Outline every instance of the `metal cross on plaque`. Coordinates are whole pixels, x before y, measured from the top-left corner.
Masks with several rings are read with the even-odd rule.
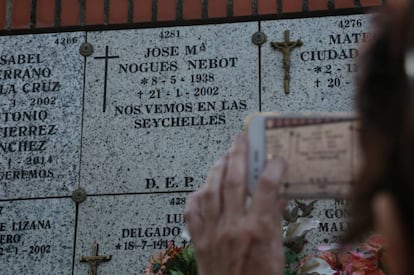
[[[116,59],[120,57],[118,55],[110,56],[109,53],[109,48],[107,45],[105,48],[105,55],[103,56],[94,57],[94,59],[100,60],[104,60],[105,61],[104,78],[104,87],[103,106],[103,112],[105,112],[106,111],[107,91],[108,71],[108,63],[109,59]]]
[[[80,258],[80,262],[87,262],[91,267],[91,275],[97,275],[97,268],[100,263],[110,261],[112,256],[110,255],[98,256],[98,245],[95,241],[92,247],[92,256],[81,256]]]
[[[283,56],[284,71],[284,88],[285,94],[289,94],[290,72],[290,54],[292,50],[296,47],[299,47],[303,45],[303,42],[300,40],[294,41],[290,41],[289,39],[290,33],[287,29],[284,33],[284,41],[282,42],[272,42],[271,45],[274,48],[282,52]]]

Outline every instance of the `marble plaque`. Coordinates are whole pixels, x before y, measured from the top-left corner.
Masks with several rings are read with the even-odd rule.
[[[104,196],[88,197],[86,201],[79,206],[75,267],[75,274],[88,274],[89,264],[79,262],[80,256],[90,256],[92,251],[92,245],[95,240],[99,246],[99,255],[112,255],[112,260],[99,265],[98,270],[100,275],[124,274],[143,274],[143,270],[148,266],[151,256],[166,248],[169,242],[173,241],[180,246],[186,243],[180,236],[184,227],[183,210],[187,193],[177,193],[173,194],[155,194]]]
[[[6,201],[0,202],[0,266],[1,274],[5,275],[26,274],[72,274],[72,268],[74,247],[75,225],[75,204],[69,199],[43,199],[39,200],[30,200]]]
[[[0,37],[0,199],[58,196],[68,195],[78,181],[82,102],[83,73],[84,59],[79,52],[79,46],[84,40],[84,33],[74,33],[44,34]]]
[[[341,243],[351,224],[350,213],[350,206],[348,201],[342,200],[318,200],[314,203],[310,200],[299,200],[300,203],[305,204],[305,211],[300,207],[297,215],[300,218],[296,221],[298,224],[303,223],[303,219],[312,219],[304,222],[307,224],[311,224],[312,229],[305,235],[307,242],[303,248],[302,255],[318,255],[322,252],[318,250],[318,246],[325,245],[337,244]],[[292,210],[299,205],[297,202],[291,201],[287,209],[292,213]],[[298,236],[303,231],[300,229],[292,236]],[[309,211],[313,205],[313,211],[307,212]],[[287,225],[286,220],[283,225]],[[298,228],[304,228],[303,226]]]
[[[261,51],[261,65],[262,82],[261,96],[262,110],[268,112],[301,112],[305,111],[316,112],[349,112],[354,110],[355,74],[357,70],[357,60],[360,53],[359,49],[364,43],[368,43],[373,36],[369,29],[369,15],[351,15],[343,16],[266,21],[261,23],[261,29],[267,36],[268,42],[263,45]],[[323,244],[338,243],[349,227],[349,210],[344,201],[326,200],[320,200],[315,204],[315,208],[312,214],[313,219],[318,222],[317,228],[308,233],[306,239],[310,242],[305,245],[304,254],[318,254],[317,246]],[[287,46],[292,46],[294,42],[302,41],[301,46],[297,45],[289,50],[288,60],[284,59],[283,51],[274,47],[282,45],[288,39],[291,43]],[[285,91],[285,71],[289,72],[289,80],[288,95]],[[287,61],[290,65],[288,70],[285,65]]]
[[[268,43],[264,44],[261,51],[262,89],[262,111],[288,112],[307,111],[352,111],[354,106],[354,76],[357,71],[357,59],[360,53],[359,49],[361,45],[368,42],[373,36],[368,27],[369,15],[352,15],[344,16],[267,21],[261,24],[261,30],[267,35]],[[293,43],[286,43],[287,46],[291,47],[284,61],[283,50],[274,48],[275,42],[280,48],[286,40],[293,42],[301,41],[303,45],[293,47]],[[285,71],[289,71],[289,94],[285,94]],[[286,61],[291,66],[285,65]]]
[[[259,110],[258,73],[258,47],[251,42],[251,37],[257,30],[257,22],[245,23],[149,29],[97,32],[88,33],[88,40],[95,49],[94,56],[87,57],[81,183],[88,193],[103,194],[138,192],[180,191],[193,190],[203,183],[209,167],[229,148],[232,137],[242,131],[245,115]]]

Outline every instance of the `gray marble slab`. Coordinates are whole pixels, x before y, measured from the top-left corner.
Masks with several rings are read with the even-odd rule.
[[[351,15],[343,16],[266,21],[261,23],[261,31],[267,35],[267,41],[261,48],[261,80],[262,110],[268,112],[301,112],[305,111],[316,112],[349,112],[354,110],[355,74],[357,70],[357,60],[360,53],[359,48],[370,40],[373,36],[368,26],[370,15]],[[345,205],[333,200],[320,200],[315,205],[315,209],[312,214],[313,218],[318,221],[318,227],[307,234],[308,243],[305,247],[305,254],[317,254],[317,245],[338,242],[349,227],[347,219],[343,216],[348,216],[349,210]],[[296,42],[300,39],[303,45],[291,49],[290,56],[290,73],[289,94],[285,94],[285,67],[282,51],[274,49],[271,43],[276,42],[284,42],[285,30],[289,31],[289,41]]]
[[[266,21],[261,23],[261,29],[267,36],[268,42],[263,45],[261,51],[262,93],[262,111],[286,112],[309,111],[352,111],[354,106],[354,75],[357,70],[357,58],[360,53],[359,47],[370,40],[373,36],[368,27],[369,15],[351,15],[342,16]],[[284,86],[285,70],[283,54],[281,50],[277,50],[272,46],[271,42],[285,42],[285,30],[289,30],[289,41],[296,42],[300,39],[304,45],[290,49],[290,80],[289,95],[285,94]]]
[[[69,199],[43,199],[41,200],[29,200],[0,202],[0,266],[1,274],[6,275],[25,274],[29,275],[46,274],[72,274],[72,268],[74,247],[75,225],[75,204]]]
[[[202,183],[212,163],[228,149],[233,136],[242,130],[246,114],[259,110],[258,75],[258,47],[251,42],[251,35],[257,31],[258,23],[243,23],[166,28],[99,32],[88,32],[88,40],[95,48],[94,55],[87,59],[82,160],[81,183],[88,193],[100,194],[165,191],[193,190]]]
[[[303,210],[299,208],[298,214],[299,218],[296,223],[303,223],[303,218],[311,220],[312,228],[306,235],[307,242],[304,246],[302,253],[302,255],[318,255],[322,252],[318,250],[318,247],[323,245],[340,244],[351,226],[350,211],[350,202],[343,200],[319,200],[313,204],[314,208],[310,213],[310,215],[303,215]],[[289,204],[288,208],[291,212],[298,204],[292,201]],[[298,200],[302,203],[309,205],[313,201],[309,200]],[[300,228],[293,236],[297,236],[301,230]],[[288,223],[284,222],[285,226]],[[306,221],[307,224],[310,221]]]
[[[79,171],[79,161],[81,122],[84,57],[79,54],[79,46],[84,40],[84,33],[75,32],[71,33],[7,36],[0,37],[0,199],[43,197],[69,195],[77,183]]]
[[[182,245],[183,240],[180,236],[184,227],[183,211],[185,202],[186,193],[178,193],[174,194],[158,194],[104,196],[88,197],[86,201],[80,205],[79,209],[75,265],[74,274],[86,274],[90,268],[88,264],[80,262],[80,256],[90,256],[92,252],[92,246],[95,241],[98,245],[98,255],[111,255],[113,259],[98,266],[98,273],[102,275],[117,274],[121,275],[142,274],[144,269],[149,264],[151,256],[165,248],[169,241],[173,240],[178,245]]]

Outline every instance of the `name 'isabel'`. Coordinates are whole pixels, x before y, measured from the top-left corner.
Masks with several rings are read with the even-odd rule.
[[[33,64],[38,64],[43,63],[43,59],[42,61],[41,58],[40,54],[20,54],[16,55],[1,55],[0,58],[0,65],[14,65]]]

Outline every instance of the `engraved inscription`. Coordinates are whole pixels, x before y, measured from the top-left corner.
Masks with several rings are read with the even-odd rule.
[[[43,200],[26,200],[20,201],[0,202],[0,266],[2,266],[2,274],[18,274],[22,273],[43,274],[50,274],[54,268],[65,274],[70,272],[71,268],[73,247],[75,207],[69,199],[47,199]],[[26,266],[30,266],[30,271],[29,273]],[[47,210],[52,208],[54,211]],[[28,264],[22,264],[23,261]]]
[[[184,191],[193,190],[202,183],[208,168],[218,156],[227,150],[232,136],[242,129],[244,119],[247,114],[258,110],[258,93],[257,54],[257,50],[250,40],[249,30],[256,31],[257,26],[250,23],[233,25],[218,25],[161,29],[133,30],[88,33],[88,42],[94,45],[95,53],[87,60],[86,69],[85,118],[84,122],[81,179],[91,184],[87,187],[94,193],[135,192]],[[238,28],[243,28],[243,35],[237,34]],[[226,36],[218,35],[226,31]],[[212,42],[220,39],[220,43]]]
[[[283,96],[283,77],[285,73],[279,64],[280,60],[274,54],[271,48],[264,47],[261,52],[262,58],[262,110],[269,111],[352,111],[354,104],[354,74],[358,71],[357,64],[360,46],[375,38],[375,34],[368,28],[369,15],[352,15],[348,16],[340,16],[324,17],[317,20],[311,18],[271,21],[264,22],[261,29],[265,33],[278,34],[287,29],[292,37],[298,37],[304,44],[290,53],[290,89],[291,93],[289,97]]]
[[[320,214],[322,214],[321,222],[319,223],[318,232],[321,236],[323,240],[323,243],[341,243],[344,233],[346,233],[349,228],[351,223],[350,218],[349,202],[342,200],[335,200],[333,206],[322,210]]]
[[[99,273],[110,274],[114,273],[121,274],[132,274],[147,267],[150,258],[161,250],[167,248],[169,242],[179,246],[189,244],[181,236],[185,227],[183,212],[187,193],[181,193],[102,196],[90,197],[79,207],[79,221],[76,258],[84,255],[85,251],[90,251],[90,239],[99,240],[101,255],[113,255],[110,262],[99,266]],[[88,269],[87,265],[75,262],[75,274],[85,274]]]
[[[123,228],[122,227],[120,235],[121,242],[116,244],[115,248],[118,250],[154,250],[154,251],[167,248],[169,243],[181,246],[188,244],[188,241],[181,239],[182,230],[185,222],[183,213],[181,210],[176,212],[168,213],[164,214],[164,218],[160,220],[163,221],[162,225],[156,226],[146,226]],[[185,195],[180,195],[176,195],[171,197],[168,201],[169,208],[174,209],[178,209],[180,210],[184,208],[186,199]],[[177,238],[181,240],[177,241],[176,242]]]
[[[141,104],[115,106],[114,116],[134,116],[143,117],[134,120],[134,128],[137,129],[198,126],[221,125],[226,123],[226,116],[225,111],[236,110],[246,110],[247,106],[246,99],[230,101],[226,100],[216,100],[204,101],[203,97],[220,98],[220,89],[217,85],[216,70],[225,69],[238,69],[238,57],[204,58],[197,58],[198,54],[208,51],[207,43],[203,42],[199,45],[193,45],[146,48],[143,55],[145,62],[137,63],[124,63],[118,64],[118,72],[120,76],[139,73],[144,73],[148,74],[140,80],[140,88],[136,95]],[[174,60],[164,61],[165,57],[173,57],[178,59],[184,57],[184,63]],[[189,90],[179,87],[190,84],[195,87]],[[159,76],[159,73],[175,72],[169,76]],[[157,118],[157,115],[169,114],[167,117]],[[192,74],[182,75],[188,70]],[[216,114],[210,115],[204,115],[212,112]],[[204,70],[210,70],[206,74]],[[196,101],[190,100],[195,97]]]
[[[5,47],[0,50],[0,198],[24,198],[37,196],[60,195],[67,195],[67,190],[61,186],[70,186],[76,183],[76,171],[78,167],[80,140],[80,118],[82,86],[82,60],[78,55],[78,46],[83,39],[83,35],[79,33],[66,34],[30,35],[22,37],[1,37],[0,40]]]

